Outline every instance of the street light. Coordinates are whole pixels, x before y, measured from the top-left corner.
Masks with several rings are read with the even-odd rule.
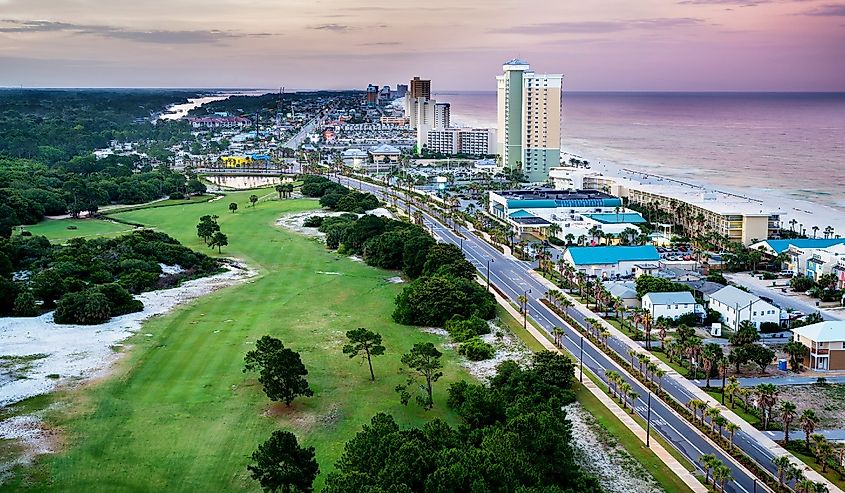
[[[647,427],[646,446],[650,448],[650,416],[651,396],[651,392],[647,390],[648,394],[647,409]]]
[[[580,346],[579,369],[579,382],[583,384],[583,346],[584,338],[582,334],[580,337]]]
[[[487,262],[487,291],[490,292],[490,263],[495,261],[491,257]]]

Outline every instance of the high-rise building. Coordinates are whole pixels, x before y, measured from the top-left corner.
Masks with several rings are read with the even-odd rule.
[[[532,182],[545,182],[548,176],[549,168],[559,166],[560,154],[561,120],[561,92],[563,74],[535,74],[527,62],[514,58],[503,65],[504,74],[497,76],[498,108],[498,151],[501,155],[503,166],[510,168],[519,168]]]
[[[396,89],[396,97],[401,98],[405,97],[408,91],[408,85],[404,84],[397,84]]]
[[[414,77],[410,82],[410,98],[418,98],[431,99],[431,80],[423,80],[418,77]]]
[[[373,84],[369,84],[366,90],[367,102],[367,107],[373,107],[377,106],[379,99],[379,87]]]
[[[435,102],[434,109],[434,114],[433,129],[445,129],[450,127],[450,103],[442,102]]]

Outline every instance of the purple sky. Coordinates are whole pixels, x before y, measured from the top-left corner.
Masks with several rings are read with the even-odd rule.
[[[567,90],[672,90],[845,91],[845,0],[695,0],[471,0],[463,2],[432,0],[421,2],[369,0],[141,0],[133,2],[112,0],[0,0],[0,86],[212,87],[362,88],[369,82],[394,85],[416,75],[433,79],[434,90],[495,90],[494,78],[505,60],[518,56],[529,61],[537,72],[565,73]]]

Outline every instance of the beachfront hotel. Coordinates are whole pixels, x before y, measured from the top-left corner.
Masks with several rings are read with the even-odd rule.
[[[498,114],[498,151],[502,158],[502,165],[512,169],[520,167],[530,182],[546,182],[550,168],[558,165],[560,160],[561,116],[561,91],[563,74],[536,74],[525,61],[513,59],[503,65],[504,74],[497,76]]]
[[[778,236],[781,225],[780,214],[768,210],[761,202],[734,194],[706,189],[666,177],[631,173],[631,178],[608,176],[587,168],[556,167],[549,172],[549,179],[557,190],[601,190],[626,200],[626,204],[637,204],[662,210],[676,217],[679,224],[688,230],[717,233],[746,246],[761,240]]]

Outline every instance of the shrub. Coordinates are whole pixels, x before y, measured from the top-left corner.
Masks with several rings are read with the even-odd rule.
[[[305,219],[303,223],[303,227],[312,227],[317,228],[321,226],[324,220],[323,216],[318,216],[314,215],[316,216],[311,216]]]
[[[136,270],[127,273],[120,276],[119,283],[123,286],[130,292],[136,294],[153,289],[156,285],[159,278],[159,275],[155,273]]]
[[[109,302],[105,295],[94,289],[90,289],[81,292],[69,293],[62,296],[57,305],[54,315],[55,322],[59,324],[70,324],[93,325],[102,323],[108,320],[111,315]]]
[[[478,361],[490,359],[492,358],[495,352],[493,346],[481,340],[477,337],[475,337],[461,344],[458,349],[458,353],[465,356],[472,361]]]
[[[764,322],[760,324],[759,329],[761,333],[769,333],[778,332],[782,330],[779,324],[775,322]]]
[[[762,277],[763,279],[768,280],[774,280],[778,278],[778,276],[773,273],[769,272],[763,272]]]
[[[22,317],[31,317],[37,315],[37,308],[35,299],[30,290],[24,289],[16,296],[14,304],[14,315]]]
[[[65,229],[72,230],[76,230],[79,228],[75,225],[70,225]]]
[[[794,291],[803,292],[809,290],[814,287],[815,283],[811,278],[800,276],[795,276],[790,281],[790,286]]]
[[[169,199],[174,200],[178,200],[185,199],[185,195],[181,192],[174,192],[169,195]]]
[[[441,326],[454,315],[465,317],[475,315],[483,319],[489,319],[495,316],[495,302],[493,296],[482,287],[473,281],[462,279],[437,276],[428,277],[424,276],[417,279],[411,283],[397,296],[393,319],[399,323],[407,325]]]
[[[105,296],[109,302],[111,315],[116,316],[136,312],[143,310],[143,304],[140,300],[136,300],[129,291],[117,283],[108,283],[92,288]]]
[[[31,231],[21,231],[20,235],[23,236],[29,237],[33,236]]]
[[[458,342],[466,342],[478,336],[490,333],[490,328],[486,321],[477,316],[473,315],[468,319],[464,319],[457,315],[445,323],[444,328],[448,332],[453,341]]]

